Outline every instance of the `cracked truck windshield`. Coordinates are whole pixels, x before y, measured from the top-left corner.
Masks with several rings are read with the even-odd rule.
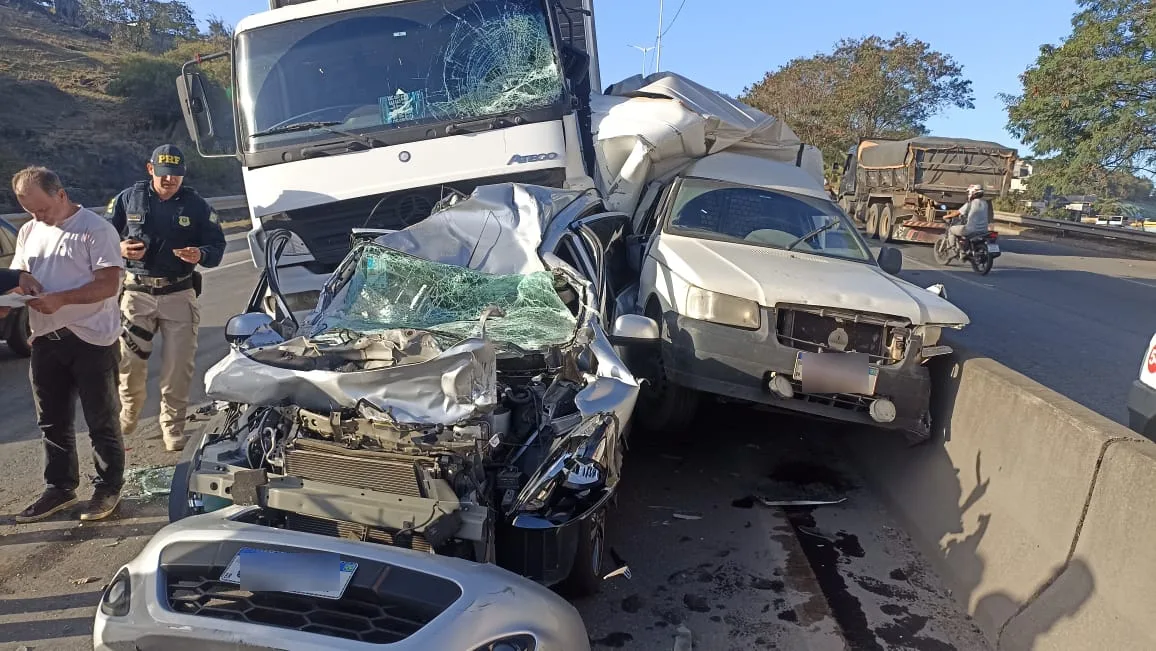
[[[242,127],[250,150],[313,139],[333,139],[326,126],[348,132],[382,132],[394,128],[495,117],[558,105],[564,96],[563,82],[542,0],[448,0],[440,2],[409,2],[345,11],[255,29],[238,37],[237,66]],[[288,130],[294,124],[315,123],[319,128]]]

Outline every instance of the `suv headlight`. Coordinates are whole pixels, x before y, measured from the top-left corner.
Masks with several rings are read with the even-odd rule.
[[[690,285],[687,294],[685,317],[731,326],[750,329],[758,329],[761,325],[761,311],[757,302],[725,294],[714,292]]]

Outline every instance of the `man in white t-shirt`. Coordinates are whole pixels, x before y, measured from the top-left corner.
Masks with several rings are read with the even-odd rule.
[[[47,488],[40,498],[16,517],[17,522],[39,521],[76,503],[79,475],[74,425],[75,403],[79,397],[89,430],[97,479],[92,497],[80,516],[82,520],[100,520],[111,514],[119,504],[124,472],[125,453],[119,421],[118,372],[120,350],[118,341],[122,328],[117,301],[123,270],[119,233],[104,218],[70,201],[57,175],[44,167],[29,167],[15,174],[11,184],[21,206],[33,217],[20,229],[11,268],[28,272],[37,283],[21,288],[36,296],[27,302],[31,339],[31,379],[38,424],[42,432],[46,459],[44,475]]]

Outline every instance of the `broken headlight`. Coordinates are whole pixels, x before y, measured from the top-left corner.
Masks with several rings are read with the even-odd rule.
[[[607,482],[610,465],[615,462],[612,456],[618,454],[614,446],[617,434],[617,425],[613,415],[607,414],[587,419],[558,442],[543,464],[522,489],[510,512],[539,512],[548,519],[562,515],[565,521],[582,514],[591,496],[600,494]]]

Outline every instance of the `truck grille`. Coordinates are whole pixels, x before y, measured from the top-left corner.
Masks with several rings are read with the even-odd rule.
[[[205,577],[197,571],[174,569],[166,572],[167,597],[169,608],[176,613],[275,627],[375,644],[388,644],[403,641],[434,619],[436,614],[425,613],[402,602],[390,603],[379,594],[365,587],[350,585],[342,598],[337,600],[275,592],[249,592],[236,585]]]
[[[776,332],[779,343],[795,349],[810,352],[856,352],[868,354],[871,362],[887,365],[897,363],[902,360],[902,354],[895,358],[889,354],[888,330],[893,327],[905,327],[906,323],[880,315],[871,316],[825,309],[790,307],[781,307],[776,310]]]
[[[333,537],[378,543],[383,545],[400,547],[428,553],[432,552],[432,547],[422,534],[408,534],[399,537],[388,531],[351,522],[292,513],[286,513],[286,527],[291,530]]]
[[[293,448],[285,452],[285,474],[299,478],[410,497],[424,497],[419,478],[420,470],[416,463]]]

